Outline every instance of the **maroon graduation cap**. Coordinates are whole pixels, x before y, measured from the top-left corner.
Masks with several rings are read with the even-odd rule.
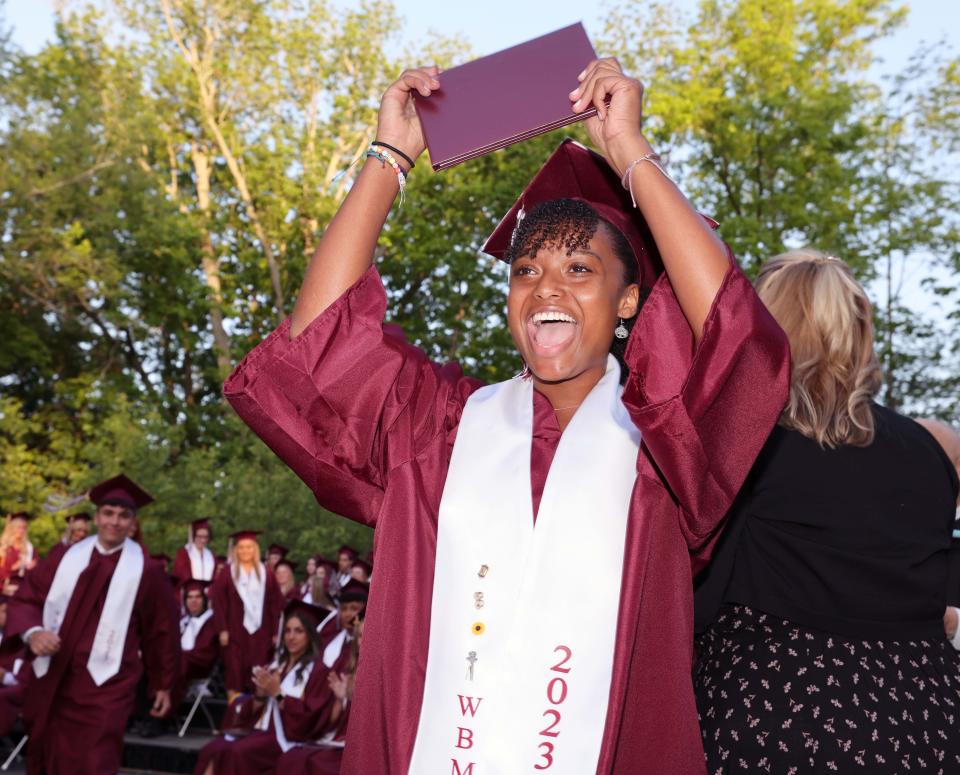
[[[358,550],[348,545],[344,545],[339,548],[337,555],[338,557],[344,554],[348,555],[352,560],[357,558],[359,554]]]
[[[259,530],[241,530],[230,534],[229,539],[234,543],[246,539],[256,540],[258,536],[262,534],[263,531]]]
[[[284,622],[290,615],[297,615],[302,617],[309,628],[316,630],[319,626],[330,613],[327,609],[307,603],[299,599],[295,599],[287,603],[283,610]]]
[[[76,520],[81,520],[86,522],[90,522],[92,518],[89,513],[85,512],[79,512],[70,514],[65,517],[65,522],[70,523]]]
[[[351,578],[342,588],[339,593],[339,598],[341,603],[350,602],[367,602],[369,594],[369,585]]]
[[[153,502],[153,498],[133,481],[123,474],[121,474],[96,485],[89,490],[88,499],[97,506],[108,505],[118,505],[127,507],[135,511]]]
[[[206,588],[212,582],[197,579],[189,579],[183,583],[183,592],[185,597],[188,592],[195,591],[199,591],[203,594]]]
[[[282,558],[286,556],[289,552],[289,548],[284,546],[277,543],[274,543],[269,546],[267,553],[268,555],[273,554],[279,554]]]
[[[638,262],[641,286],[650,290],[664,268],[651,233],[644,219],[633,205],[629,191],[624,189],[620,179],[602,156],[572,140],[565,139],[532,179],[484,244],[482,251],[503,261],[510,247],[515,229],[529,211],[538,204],[555,199],[566,198],[579,200],[588,204],[622,233],[630,244]]]
[[[20,519],[28,522],[34,520],[34,515],[30,513],[23,511],[12,513],[7,515],[7,520],[10,521],[17,519]]]
[[[206,529],[212,539],[212,530],[209,518],[205,518],[194,519],[190,524],[188,531],[189,541],[193,541],[195,532],[200,529]]]
[[[283,565],[287,566],[293,573],[297,565],[296,561],[285,559],[287,558],[281,558],[277,563],[275,567]]]

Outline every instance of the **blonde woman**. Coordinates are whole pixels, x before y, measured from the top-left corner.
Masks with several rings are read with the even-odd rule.
[[[34,548],[28,537],[28,523],[32,516],[24,512],[19,512],[7,516],[3,531],[0,535],[0,579],[5,594],[13,594],[16,590],[20,580],[26,572],[36,565],[36,560]]]
[[[227,571],[218,575],[212,587],[211,597],[213,602],[214,618],[222,649],[228,698],[232,700],[236,695],[253,689],[253,667],[269,662],[276,642],[277,625],[283,608],[283,597],[273,573],[268,573],[261,559],[259,546],[256,539],[260,531],[240,531],[230,536],[229,565]]]
[[[709,772],[844,773],[957,772],[960,767],[960,658],[944,636],[947,559],[959,480],[940,446],[921,425],[873,402],[882,377],[872,344],[871,304],[845,262],[810,249],[777,256],[763,268],[756,284],[759,295],[788,335],[793,357],[790,400],[742,490],[712,564],[699,579],[695,601],[699,651],[695,685]]]

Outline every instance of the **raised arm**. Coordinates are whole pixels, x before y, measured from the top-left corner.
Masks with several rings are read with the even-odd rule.
[[[593,61],[582,73],[580,86],[570,93],[574,112],[581,112],[595,104],[598,114],[585,122],[591,138],[621,178],[630,169],[629,184],[637,206],[650,228],[678,302],[697,340],[701,337],[704,323],[731,263],[725,246],[677,187],[655,164],[648,161],[634,162],[655,152],[641,132],[643,84],[624,75],[614,58]]]
[[[296,337],[313,320],[357,281],[372,264],[376,244],[392,204],[399,190],[398,178],[393,168],[374,158],[367,158],[353,186],[326,230],[309,265],[291,317],[290,338]],[[425,143],[413,103],[413,89],[426,96],[439,87],[437,67],[409,69],[384,93],[381,103],[376,139],[388,144],[414,160],[423,152]],[[397,153],[393,155],[406,173],[408,165]]]

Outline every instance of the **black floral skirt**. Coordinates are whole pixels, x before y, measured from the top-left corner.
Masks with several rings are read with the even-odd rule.
[[[694,680],[709,775],[749,772],[800,775],[812,773],[938,773],[942,775],[960,774],[960,655],[946,639],[910,641],[856,641],[799,626],[742,606],[725,606],[717,620],[698,641],[698,659]]]

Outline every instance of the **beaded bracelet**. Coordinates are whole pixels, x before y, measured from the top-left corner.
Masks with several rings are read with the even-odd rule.
[[[388,150],[380,148],[376,148],[372,146],[365,152],[365,157],[375,158],[381,161],[382,165],[387,164],[392,167],[397,176],[400,190],[400,205],[402,206],[405,194],[406,176],[402,168],[394,157]]]
[[[660,156],[655,153],[650,153],[633,160],[627,167],[621,181],[623,188],[630,192],[633,206],[637,206],[634,194],[632,188],[632,180],[630,176],[635,166],[643,162],[648,162],[658,169],[666,178],[676,185],[676,181],[668,174],[662,165]]]
[[[409,166],[406,174],[416,166],[412,158],[399,149],[393,146],[378,140],[374,140],[370,145],[380,147],[392,152],[405,161],[406,161]]]

